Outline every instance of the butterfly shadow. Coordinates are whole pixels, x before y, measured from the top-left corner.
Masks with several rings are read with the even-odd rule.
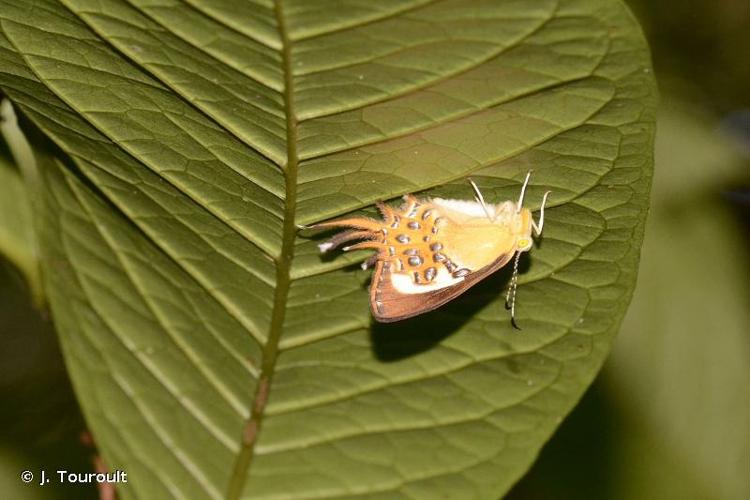
[[[385,362],[396,362],[428,351],[453,334],[474,317],[476,313],[497,299],[500,294],[504,297],[512,272],[511,266],[506,266],[479,283],[457,298],[433,311],[408,319],[392,323],[380,323],[373,320],[370,332],[372,349],[377,360]],[[519,266],[519,272],[524,273],[529,267],[528,259],[522,256]]]

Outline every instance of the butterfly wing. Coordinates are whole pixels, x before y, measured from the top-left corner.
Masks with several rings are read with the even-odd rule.
[[[382,260],[377,263],[370,289],[370,302],[373,315],[377,321],[385,323],[398,321],[431,311],[460,295],[487,276],[501,268],[511,260],[516,251],[512,251],[501,255],[492,263],[480,269],[465,276],[462,281],[452,285],[437,289],[433,289],[422,293],[402,293],[393,286],[390,264]]]

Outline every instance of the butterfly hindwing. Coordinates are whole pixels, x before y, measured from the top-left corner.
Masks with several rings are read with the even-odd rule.
[[[412,317],[435,309],[460,295],[490,274],[495,272],[509,262],[515,253],[512,251],[501,255],[491,264],[467,275],[459,282],[442,288],[434,289],[421,293],[403,293],[396,288],[393,283],[394,274],[388,262],[381,261],[377,262],[370,289],[370,301],[372,312],[376,320],[380,322],[393,322]]]

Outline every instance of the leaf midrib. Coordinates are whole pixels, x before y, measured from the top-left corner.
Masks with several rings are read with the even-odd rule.
[[[286,303],[291,281],[291,266],[294,254],[296,233],[295,218],[296,212],[298,159],[297,150],[297,121],[294,104],[294,85],[291,58],[291,43],[284,18],[282,0],[274,0],[274,11],[282,44],[282,67],[284,78],[284,98],[286,121],[287,160],[284,170],[286,193],[285,197],[281,252],[276,261],[276,286],[271,320],[268,337],[262,352],[261,372],[251,404],[251,412],[243,427],[240,450],[236,457],[232,473],[229,479],[226,499],[237,500],[242,494],[248,473],[254,457],[254,451],[266,406],[271,381],[279,351],[280,340],[286,313]]]

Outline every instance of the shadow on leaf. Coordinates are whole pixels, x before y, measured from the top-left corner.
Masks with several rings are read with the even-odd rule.
[[[503,268],[478,284],[456,299],[433,311],[411,318],[393,323],[379,323],[373,320],[371,328],[371,341],[373,352],[377,359],[384,362],[395,362],[429,350],[457,331],[477,313],[504,294],[510,280],[512,269],[510,265]],[[519,264],[519,273],[523,274],[529,267],[528,256],[523,255]]]

